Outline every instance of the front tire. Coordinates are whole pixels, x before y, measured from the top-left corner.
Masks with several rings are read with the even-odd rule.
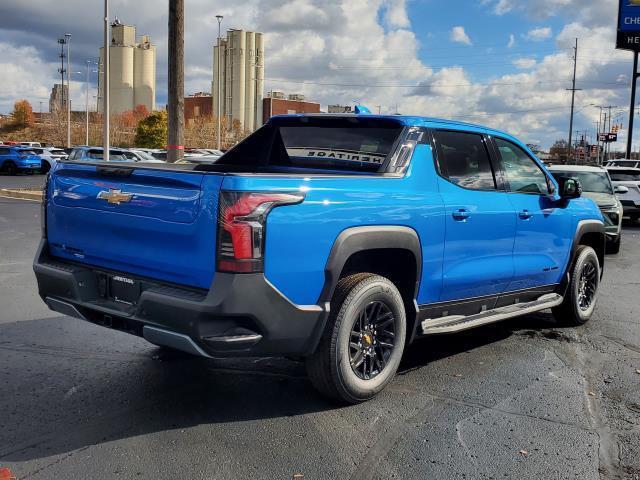
[[[406,334],[406,316],[402,296],[394,284],[386,278],[369,273],[361,273],[344,277],[339,281],[331,302],[331,312],[322,338],[315,353],[306,359],[307,372],[314,387],[326,396],[344,403],[353,404],[369,400],[379,393],[394,378],[403,353]]]
[[[570,281],[565,298],[562,304],[552,309],[553,315],[558,323],[568,326],[579,326],[585,324],[591,317],[595,309],[600,278],[600,265],[598,257],[594,249],[584,245],[579,247],[576,253],[576,259],[570,271]]]

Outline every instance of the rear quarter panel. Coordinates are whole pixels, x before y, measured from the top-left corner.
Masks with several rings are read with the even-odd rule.
[[[291,177],[281,175],[263,176],[229,176],[224,179],[223,190],[273,191],[303,191],[306,196],[303,204],[276,208],[268,216],[266,234],[265,277],[293,303],[301,305],[312,305],[318,302],[325,280],[324,270],[332,246],[341,232],[349,227],[380,225],[408,226],[417,232],[422,244],[423,272],[418,298],[419,304],[436,301],[440,294],[442,279],[441,270],[444,234],[444,211],[440,195],[437,190],[431,146],[419,145],[405,177],[353,176],[324,176],[316,175]]]

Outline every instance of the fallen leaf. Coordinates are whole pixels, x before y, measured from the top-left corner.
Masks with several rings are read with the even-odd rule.
[[[592,396],[596,396],[596,395],[593,391],[589,391],[588,394],[588,395]]]
[[[529,454],[530,453],[526,450],[520,450],[519,453],[520,454],[524,456],[528,456]]]
[[[640,374],[640,369],[636,369],[636,374]]]
[[[304,477],[304,474],[300,473],[296,473],[292,475],[292,480],[296,480],[301,479]]]
[[[452,375],[455,377],[459,377],[457,378],[462,377],[462,374],[457,373],[457,374]]]

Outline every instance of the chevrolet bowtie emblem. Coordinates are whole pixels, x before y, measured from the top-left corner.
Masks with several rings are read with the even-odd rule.
[[[100,191],[98,195],[97,194],[97,199],[106,200],[110,204],[118,205],[121,203],[127,203],[132,199],[133,195],[132,193],[124,193],[120,190],[112,189],[108,191]]]

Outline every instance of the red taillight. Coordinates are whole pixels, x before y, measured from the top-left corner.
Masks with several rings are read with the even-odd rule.
[[[217,249],[217,270],[222,271],[240,273],[259,272],[263,271],[264,233],[266,218],[271,209],[283,205],[290,205],[300,203],[304,198],[304,194],[273,193],[229,192],[221,192],[220,198]]]

